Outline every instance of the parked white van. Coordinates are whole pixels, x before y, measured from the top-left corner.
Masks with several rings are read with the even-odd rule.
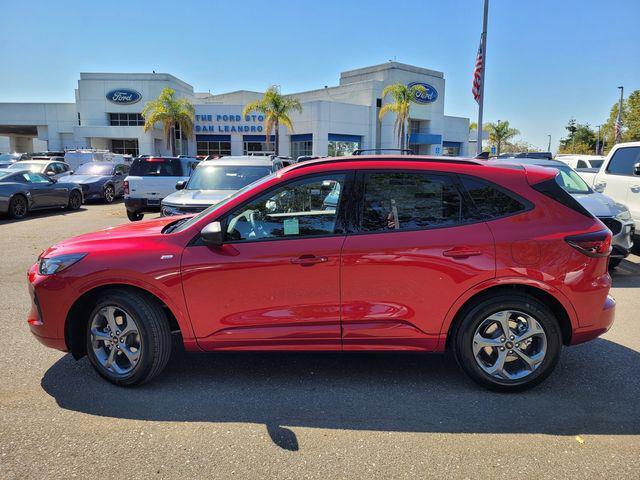
[[[587,169],[600,168],[605,158],[604,156],[596,155],[563,154],[559,154],[555,156],[555,160],[558,160],[568,165],[574,169]]]
[[[127,177],[124,182],[124,191],[125,205],[129,220],[134,221],[141,220],[146,212],[160,211],[161,202],[164,198],[175,191],[176,183],[180,181],[185,181],[189,179],[192,172],[200,161],[196,158],[190,157],[151,157],[139,157],[133,160]]]

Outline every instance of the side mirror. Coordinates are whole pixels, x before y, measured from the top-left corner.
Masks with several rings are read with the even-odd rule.
[[[201,236],[204,244],[215,247],[219,247],[223,245],[224,241],[224,234],[221,223],[217,221],[207,224],[201,231]]]
[[[122,171],[115,171],[115,176],[122,176]]]
[[[68,173],[69,175],[73,175],[74,173],[74,171],[73,170],[69,170]]]
[[[176,190],[181,190],[185,188],[187,183],[187,181],[183,180],[179,181],[178,181],[175,186]]]
[[[634,175],[639,176],[640,176],[640,163],[636,163],[634,166]]]

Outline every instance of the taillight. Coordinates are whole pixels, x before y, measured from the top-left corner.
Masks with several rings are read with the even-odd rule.
[[[124,195],[128,195],[129,193],[129,183],[126,179],[123,183],[123,189]]]
[[[609,230],[604,230],[600,231],[569,236],[564,239],[570,245],[582,253],[590,257],[605,257],[609,255],[611,251],[611,244],[612,236]]]

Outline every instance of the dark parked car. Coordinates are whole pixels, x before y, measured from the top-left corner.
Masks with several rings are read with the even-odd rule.
[[[24,218],[29,211],[50,208],[66,208],[70,210],[78,210],[83,202],[82,190],[75,184],[55,180],[43,174],[27,170],[19,171],[12,169],[0,169],[0,214],[7,214],[12,218]]]
[[[84,199],[103,199],[108,203],[112,203],[116,197],[123,195],[123,188],[124,180],[129,170],[129,166],[123,163],[101,162],[89,162],[81,165],[73,175],[63,177],[65,182],[74,183],[81,187]]]

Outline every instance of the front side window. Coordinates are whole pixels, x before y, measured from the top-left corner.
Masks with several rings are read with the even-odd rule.
[[[464,187],[469,194],[475,206],[475,209],[479,217],[478,220],[488,220],[514,214],[525,210],[526,206],[513,197],[492,184],[483,180],[474,177],[462,176],[461,180]]]
[[[345,174],[331,174],[333,175],[318,176],[290,183],[266,194],[242,206],[226,218],[227,237],[230,241],[287,238],[297,238],[324,235],[330,235],[335,233],[340,192],[344,191]]]
[[[39,173],[35,172],[26,172],[22,174],[27,183],[40,184],[50,184],[51,182],[52,181],[45,176]]]
[[[374,232],[417,229],[434,227],[453,226],[461,223],[463,219],[463,202],[460,194],[450,176],[419,173],[389,173],[369,173],[364,176],[364,205],[361,227],[363,231]]]
[[[634,175],[634,168],[635,164],[640,162],[640,147],[627,147],[616,150],[606,169],[608,173],[618,175]]]

